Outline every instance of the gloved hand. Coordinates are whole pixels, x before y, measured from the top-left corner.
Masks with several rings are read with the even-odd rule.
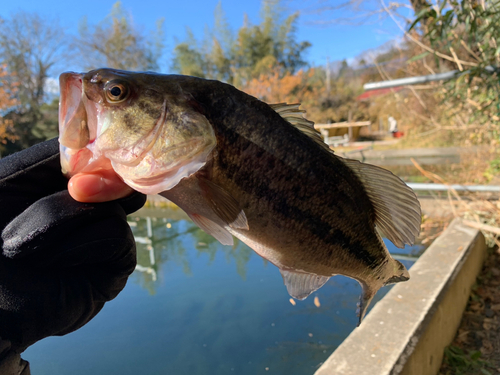
[[[120,200],[103,203],[81,203],[72,199],[67,190],[68,180],[61,174],[59,160],[58,141],[53,139],[0,160],[0,340],[11,344],[10,351],[21,352],[36,341],[51,335],[63,335],[82,327],[98,313],[106,302],[114,298],[124,287],[136,264],[135,242],[125,216],[139,209],[145,202],[146,197],[138,192]]]

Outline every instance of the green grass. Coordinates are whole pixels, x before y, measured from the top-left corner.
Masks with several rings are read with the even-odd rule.
[[[457,346],[451,345],[445,349],[444,356],[444,361],[446,368],[444,374],[457,375],[493,375],[494,373],[488,370],[495,368],[489,363],[481,358],[482,355],[480,351],[475,351],[467,352]]]
[[[494,178],[493,177],[500,174],[500,158],[495,158],[497,159],[494,159],[489,162],[489,166],[484,173],[484,177],[489,181],[490,181]]]

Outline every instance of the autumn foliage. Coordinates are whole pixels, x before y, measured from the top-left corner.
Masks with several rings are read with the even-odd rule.
[[[17,137],[14,132],[13,121],[3,117],[8,110],[18,104],[18,100],[16,98],[18,83],[10,79],[13,77],[9,77],[5,65],[0,65],[0,143],[4,144],[8,141],[15,141]]]
[[[253,78],[245,85],[241,87],[242,90],[268,103],[293,102],[302,102],[311,96],[313,92],[308,88],[308,81],[314,76],[314,69],[306,71],[301,70],[294,74],[288,72],[281,78],[280,68],[275,68],[270,74],[262,74],[257,78]]]

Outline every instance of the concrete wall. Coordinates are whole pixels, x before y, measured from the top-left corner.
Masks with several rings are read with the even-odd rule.
[[[471,287],[480,271],[486,255],[486,246],[482,234],[476,230],[465,226],[459,219],[455,219],[443,234],[437,238],[410,270],[411,279],[407,282],[395,285],[383,299],[377,303],[365,319],[337,349],[317,371],[315,375],[339,374],[346,375],[394,375],[398,374],[413,375],[435,375],[440,368],[444,349],[454,338],[469,296]]]

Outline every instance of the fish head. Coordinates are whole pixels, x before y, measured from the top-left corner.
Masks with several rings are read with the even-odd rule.
[[[192,175],[205,164],[210,153],[215,146],[216,140],[213,129],[207,118],[190,104],[191,98],[172,82],[169,76],[152,73],[135,73],[111,69],[99,69],[83,74],[68,72],[60,76],[61,97],[59,111],[59,122],[61,153],[61,162],[64,173],[69,176],[82,172],[90,173],[101,168],[112,168],[131,187],[146,194],[155,194],[172,188],[183,178]]]

